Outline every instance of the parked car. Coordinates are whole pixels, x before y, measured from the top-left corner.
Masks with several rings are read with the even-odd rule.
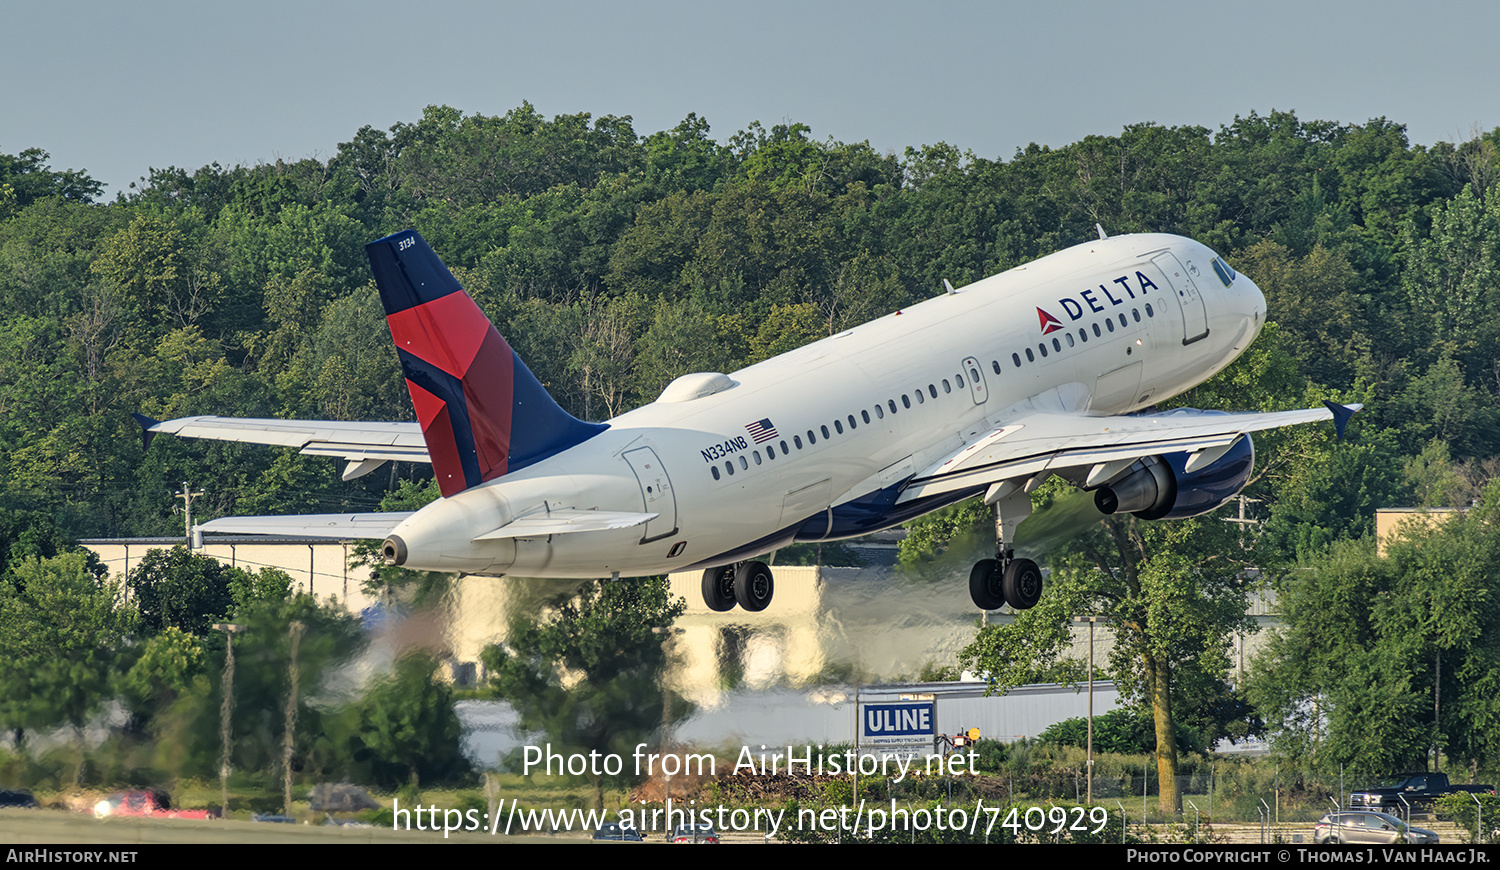
[[[1405,773],[1382,779],[1373,787],[1352,793],[1349,800],[1349,807],[1374,809],[1387,811],[1401,808],[1404,804],[1425,804],[1445,795],[1457,793],[1494,793],[1494,785],[1452,785],[1445,773],[1433,772],[1429,773]]]
[[[38,808],[39,804],[35,798],[28,790],[0,790],[0,807]]]
[[[1438,834],[1430,830],[1411,826],[1400,819],[1386,813],[1373,811],[1348,811],[1326,814],[1315,824],[1314,844],[1435,844],[1439,842]]]
[[[189,810],[173,809],[166,793],[159,790],[136,790],[113,793],[96,803],[92,809],[96,818],[104,818],[113,816],[205,819],[216,818],[217,814],[211,810]]]
[[[719,844],[720,841],[716,832],[712,826],[707,824],[690,824],[680,826],[675,829],[670,842],[676,844]]]
[[[643,842],[645,838],[637,829],[614,822],[608,822],[603,824],[595,830],[592,839],[599,840],[621,842]]]

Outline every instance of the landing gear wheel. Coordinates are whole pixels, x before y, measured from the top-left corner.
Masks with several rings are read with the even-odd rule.
[[[998,563],[995,559],[985,559],[976,563],[971,570],[969,585],[971,598],[978,608],[988,611],[997,610],[1006,603],[1001,584],[1001,573]]]
[[[743,609],[749,612],[758,612],[764,610],[770,603],[773,597],[774,587],[771,569],[764,563],[756,561],[750,561],[741,564],[735,569],[733,586],[734,598]]]
[[[736,606],[735,589],[735,568],[731,565],[706,569],[703,573],[702,582],[702,593],[705,605],[711,610],[717,612],[727,612]]]
[[[1034,607],[1040,600],[1043,589],[1043,579],[1039,568],[1035,562],[1029,559],[1019,558],[1011,561],[1004,571],[1002,583],[1004,599],[1015,610],[1025,610]]]

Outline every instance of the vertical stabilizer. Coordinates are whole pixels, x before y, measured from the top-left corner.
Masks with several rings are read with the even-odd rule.
[[[555,455],[602,432],[607,425],[579,421],[556,403],[416,231],[407,230],[367,244],[366,249],[416,413],[442,494],[446,497]]]

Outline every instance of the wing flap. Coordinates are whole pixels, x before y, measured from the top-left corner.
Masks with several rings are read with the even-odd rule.
[[[1090,417],[1053,414],[1033,414],[1016,419],[925,468],[914,477],[897,502],[1010,480],[1029,479],[1045,472],[1088,466],[1090,485],[1102,484],[1136,458],[1165,453],[1187,452],[1197,454],[1189,461],[1197,466],[1209,463],[1245,433],[1335,418],[1334,412],[1327,407],[1268,413],[1229,413],[1180,409],[1147,416]],[[1361,406],[1338,406],[1352,412]]]
[[[227,517],[199,525],[197,530],[205,532],[323,538],[348,540],[359,539],[382,539],[415,512],[386,512],[382,513],[236,517]]]
[[[518,518],[499,528],[475,538],[476,541],[526,537],[541,537],[551,535],[627,528],[642,525],[658,517],[658,513],[648,513],[569,509],[554,509],[547,512],[532,514]]]

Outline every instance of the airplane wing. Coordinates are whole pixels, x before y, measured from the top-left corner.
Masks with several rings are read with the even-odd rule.
[[[389,512],[385,513],[236,517],[227,517],[199,525],[198,530],[205,532],[342,539],[383,539],[398,525],[415,512]]]
[[[234,418],[211,416],[197,416],[161,422],[137,413],[134,418],[143,427],[146,445],[157,433],[173,434],[181,437],[246,442],[299,448],[301,453],[341,458],[349,461],[341,477],[347,481],[367,474],[387,461],[431,462],[420,427],[417,422],[359,422]]]
[[[1266,413],[1232,413],[1179,409],[1143,416],[1088,417],[1058,414],[1031,414],[1013,420],[915,474],[896,502],[901,503],[919,498],[980,486],[1027,480],[1066,469],[1087,469],[1083,484],[1089,488],[1106,483],[1143,456],[1183,452],[1191,454],[1185,470],[1194,472],[1218,460],[1245,433],[1334,418],[1340,435],[1349,416],[1362,406],[1327,403],[1325,408]]]

